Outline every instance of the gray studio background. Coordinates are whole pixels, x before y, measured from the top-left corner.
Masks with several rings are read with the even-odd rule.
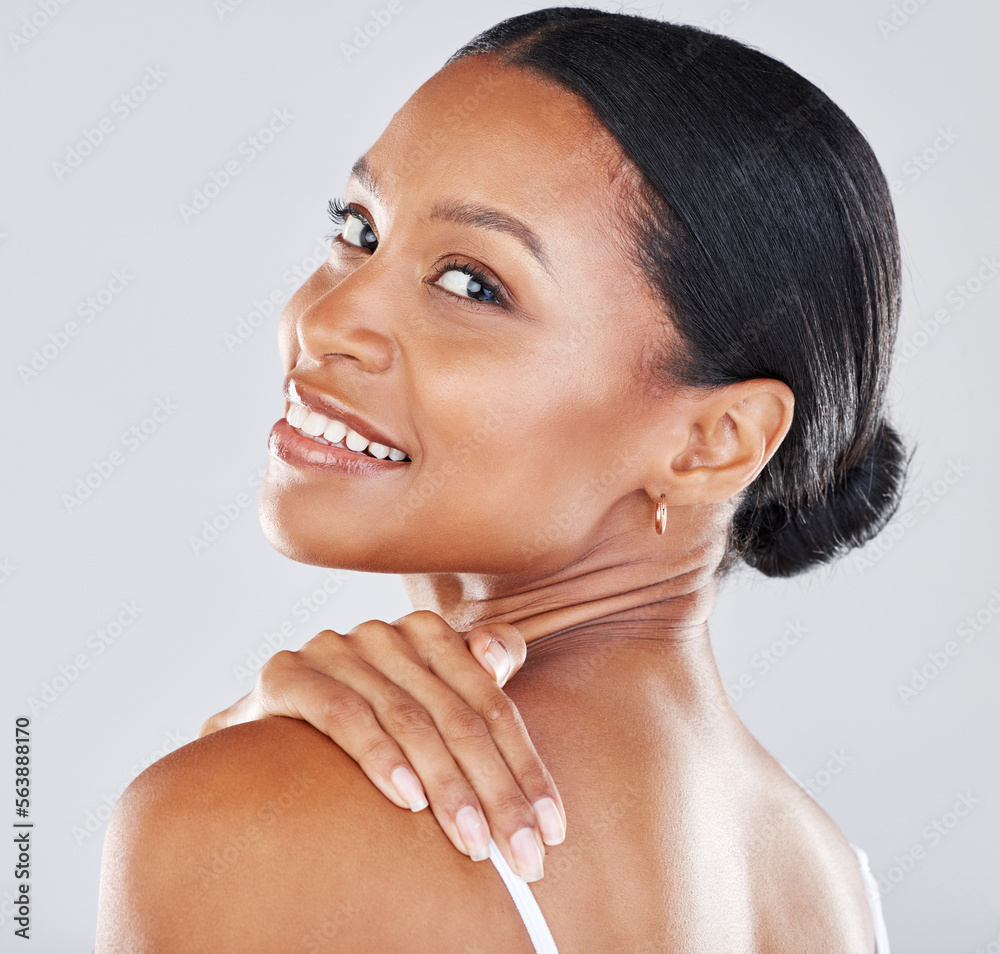
[[[368,618],[393,619],[411,610],[399,579],[297,565],[272,551],[259,530],[254,506],[270,428],[283,409],[275,332],[279,308],[322,255],[326,200],[341,193],[352,161],[373,142],[398,107],[458,46],[495,21],[543,4],[497,0],[470,5],[459,0],[274,0],[6,1],[0,13],[0,136],[0,275],[2,279],[0,610],[3,624],[0,825],[11,826],[14,717],[33,714],[33,938],[27,945],[12,936],[13,851],[7,834],[0,852],[0,950],[92,951],[101,847],[110,802],[147,763],[194,736],[202,720],[249,690],[257,647],[296,647],[324,627],[344,630]],[[624,8],[705,25],[748,41],[794,66],[828,92],[865,131],[896,190],[906,274],[905,308],[891,401],[896,422],[918,446],[904,511],[878,541],[830,569],[784,584],[748,574],[726,585],[714,618],[714,645],[737,709],[763,744],[810,787],[850,840],[866,849],[882,886],[893,954],[1000,952],[1000,769],[997,758],[1000,580],[994,476],[1000,466],[996,422],[1000,231],[996,181],[997,5],[975,0],[852,0],[835,4],[772,0],[666,2]],[[196,215],[182,210],[233,159],[240,170]],[[230,526],[206,540],[205,523],[229,512]],[[375,37],[348,51],[367,22]]]

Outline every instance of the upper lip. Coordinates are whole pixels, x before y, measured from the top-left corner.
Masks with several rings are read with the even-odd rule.
[[[371,421],[338,400],[303,386],[290,378],[285,385],[284,394],[289,403],[302,405],[327,417],[338,420],[371,441],[395,448],[412,456],[398,441]]]

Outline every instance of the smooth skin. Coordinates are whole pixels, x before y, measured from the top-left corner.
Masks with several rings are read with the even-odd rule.
[[[581,101],[556,85],[478,55],[460,60],[434,75],[398,112],[365,157],[369,181],[353,176],[345,193],[378,238],[358,244],[335,240],[330,258],[292,298],[282,316],[278,341],[289,380],[354,407],[398,440],[413,462],[381,477],[361,478],[302,468],[271,458],[261,497],[261,522],[272,546],[301,563],[401,574],[416,612],[392,624],[372,620],[350,639],[367,651],[396,686],[418,685],[397,661],[413,646],[447,643],[489,624],[511,624],[528,644],[524,666],[504,688],[561,795],[566,841],[546,850],[545,877],[531,884],[561,952],[872,952],[871,919],[856,859],[835,824],[754,739],[731,708],[714,660],[707,627],[735,497],[757,477],[786,434],[794,412],[794,397],[784,383],[761,378],[706,392],[656,386],[644,372],[668,325],[631,256],[620,210],[631,179],[618,147]],[[272,717],[217,730],[152,765],[125,791],[108,826],[96,953],[183,951],[532,952],[524,927],[494,867],[456,852],[446,813],[400,811],[347,752],[302,720]],[[492,206],[527,223],[538,238],[534,252],[507,231],[437,215],[447,202]],[[478,800],[507,858],[516,824],[534,825],[529,797],[518,791],[506,806]],[[476,265],[508,294],[510,307],[474,302],[453,262]],[[666,534],[655,534],[652,517],[661,494],[670,508]]]

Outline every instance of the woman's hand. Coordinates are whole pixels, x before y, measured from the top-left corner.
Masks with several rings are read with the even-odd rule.
[[[453,845],[477,861],[487,858],[490,833],[513,868],[529,882],[542,877],[543,844],[558,845],[565,836],[565,814],[557,788],[535,750],[514,704],[500,687],[523,665],[527,649],[520,633],[510,624],[494,623],[475,628],[463,636],[432,611],[416,611],[390,623],[370,619],[344,634],[326,629],[297,651],[279,651],[262,667],[253,690],[229,708],[208,719],[199,732],[199,738],[224,727],[271,715],[291,716],[308,722],[332,739],[357,762],[371,781],[395,804],[418,812],[428,804]]]

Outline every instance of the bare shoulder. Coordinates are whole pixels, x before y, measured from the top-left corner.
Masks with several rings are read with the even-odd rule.
[[[491,862],[474,862],[455,850],[428,809],[415,815],[390,803],[340,748],[304,722],[277,717],[224,729],[175,751],[146,770],[126,789],[111,818],[104,848],[96,954],[173,951],[202,952],[345,951],[475,951],[474,936],[495,938],[510,952],[532,949],[511,900]]]
[[[753,830],[749,843],[757,877],[760,938],[765,950],[784,950],[790,939],[801,949],[836,952],[845,951],[868,952],[874,950],[874,929],[859,860],[841,830],[810,794],[802,789],[775,760],[767,795],[756,801]]]

